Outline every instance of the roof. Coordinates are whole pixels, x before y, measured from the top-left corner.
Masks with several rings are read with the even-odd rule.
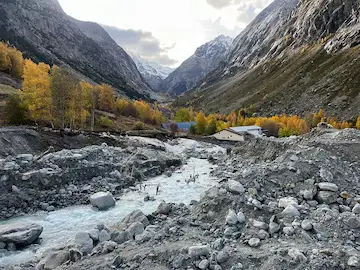
[[[237,133],[246,132],[250,130],[261,130],[261,127],[257,126],[241,126],[237,127],[230,127],[230,130],[237,132]]]
[[[196,122],[167,122],[169,123],[165,123],[161,125],[166,129],[170,129],[171,124],[177,124],[179,130],[185,130],[189,131],[191,126],[195,126],[196,124]]]

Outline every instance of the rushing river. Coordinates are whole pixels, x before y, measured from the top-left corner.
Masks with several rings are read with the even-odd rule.
[[[199,200],[202,193],[213,186],[217,184],[216,180],[211,178],[209,174],[213,166],[207,160],[194,158],[190,158],[186,164],[169,177],[163,175],[148,180],[142,183],[143,187],[146,183],[146,190],[140,191],[138,187],[134,190],[125,193],[117,202],[115,207],[107,211],[96,211],[89,206],[75,206],[48,213],[39,213],[35,215],[26,216],[6,221],[6,223],[13,223],[17,222],[34,223],[40,224],[44,229],[41,235],[42,240],[40,245],[20,251],[10,253],[0,254],[0,266],[17,264],[31,260],[35,257],[40,257],[47,250],[54,249],[65,245],[72,242],[76,233],[80,231],[86,231],[94,228],[97,224],[102,223],[106,225],[111,225],[121,221],[123,217],[135,210],[140,209],[146,214],[154,212],[161,201],[190,204],[191,200]],[[175,153],[179,154],[183,150],[192,147],[198,148],[198,146],[188,140],[183,140],[183,149],[166,145],[168,149]],[[195,173],[199,176],[195,183],[192,182],[188,184],[185,182]],[[144,197],[147,192],[157,200],[154,201],[144,202]],[[160,191],[158,195],[155,194],[157,185],[160,185]],[[223,149],[218,148],[208,149],[208,151],[218,151]]]

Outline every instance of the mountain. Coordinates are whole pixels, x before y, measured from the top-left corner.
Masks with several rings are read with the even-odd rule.
[[[170,73],[174,71],[174,69],[169,67],[166,67],[154,62],[149,61],[139,56],[129,52],[130,57],[131,56],[144,79],[150,86],[154,91],[160,91],[162,82]]]
[[[219,65],[226,57],[231,47],[232,42],[232,38],[221,35],[215,39],[207,43],[196,49],[195,53],[183,63],[162,82],[162,90],[172,95],[180,95],[193,87],[208,73]]]
[[[227,112],[254,104],[257,112],[264,115],[287,113],[305,114],[323,108],[330,114],[345,118],[351,118],[360,113],[360,78],[357,73],[360,67],[360,2],[356,0],[319,0],[315,1],[307,0],[276,0],[262,11],[252,23],[235,39],[229,56],[218,68],[208,74],[187,96],[178,100],[178,105],[187,104],[206,111],[214,111]]]
[[[85,77],[97,83],[107,83],[115,87],[119,92],[133,98],[140,98],[149,99],[150,88],[144,81],[131,57],[115,42],[101,26],[95,23],[79,21],[67,15],[62,9],[57,0],[0,0],[0,39],[8,41],[24,53],[25,57],[38,61],[68,67],[81,77]]]

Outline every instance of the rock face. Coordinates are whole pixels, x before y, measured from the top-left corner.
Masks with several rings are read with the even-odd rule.
[[[114,207],[116,202],[113,196],[110,192],[99,192],[90,196],[90,202],[92,206],[96,207],[100,210],[106,210],[112,207]]]
[[[43,230],[43,227],[39,225],[35,224],[30,224],[16,223],[18,224],[0,225],[0,242],[11,243],[13,243],[20,246],[25,246],[30,245],[36,241],[39,237]]]
[[[224,60],[229,52],[231,46],[232,38],[221,35],[215,39],[203,45],[196,50],[194,55],[193,55],[184,62],[163,81],[162,90],[172,95],[179,95],[195,86],[206,74],[218,66],[220,62]]]
[[[328,113],[342,117],[352,117],[360,113],[359,106],[360,102],[359,91],[357,87],[347,82],[356,75],[353,69],[358,69],[359,65],[356,60],[360,55],[360,51],[356,46],[360,41],[359,1],[354,0],[334,1],[318,0],[320,1],[276,0],[259,14],[234,41],[228,58],[215,70],[207,75],[205,79],[200,81],[196,90],[179,102],[188,102],[195,107],[213,111],[229,112],[253,104],[257,107],[257,113],[274,114],[286,112],[299,114],[324,108]],[[317,67],[322,65],[323,69],[319,72]],[[348,90],[344,91],[343,85],[347,86]]]
[[[25,57],[29,57],[36,61],[41,61],[50,64],[55,64],[70,68],[81,77],[85,76],[98,83],[107,83],[113,86],[130,97],[149,99],[150,89],[142,78],[130,56],[112,39],[102,27],[95,23],[79,21],[65,14],[57,0],[16,0],[12,1],[1,1],[0,6],[0,37],[9,42],[25,53]]]

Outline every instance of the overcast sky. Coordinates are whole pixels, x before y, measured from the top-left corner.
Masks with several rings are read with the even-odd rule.
[[[117,36],[117,41],[126,49],[138,54],[146,59],[155,61],[163,65],[176,67],[194,53],[195,49],[201,45],[221,34],[236,37],[247,24],[265,7],[273,0],[59,0],[65,12],[69,15],[81,20],[92,21],[102,24],[116,27],[120,29]]]

